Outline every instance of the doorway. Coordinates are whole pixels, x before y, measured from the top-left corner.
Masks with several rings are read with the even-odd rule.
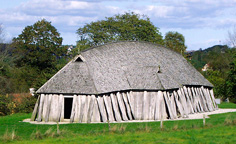
[[[71,98],[65,97],[64,100],[64,119],[70,119],[71,113],[72,108],[73,98]]]

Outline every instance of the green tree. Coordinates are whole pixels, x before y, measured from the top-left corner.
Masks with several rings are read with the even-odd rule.
[[[215,71],[211,70],[207,70],[209,71],[203,72],[203,75],[213,84],[214,88],[213,87],[215,97],[221,98],[225,98],[226,96],[226,92],[225,79],[223,77],[221,72],[216,70]]]
[[[142,41],[146,41],[161,44],[163,44],[163,42],[161,34],[159,31],[159,29],[152,24],[147,16],[142,16],[138,14],[132,12],[130,13],[126,13],[121,15],[119,14],[112,17],[106,17],[106,20],[96,21],[97,22],[92,22],[89,24],[87,24],[83,27],[78,29],[77,32],[79,39],[77,43],[77,47],[81,50],[86,49],[91,46],[95,46],[103,44],[108,42],[123,41],[127,40]]]
[[[165,46],[172,49],[177,52],[181,53],[183,55],[186,50],[187,47],[185,45],[185,39],[183,35],[177,32],[169,31],[171,32],[167,32],[165,36],[164,43],[165,41]]]
[[[66,60],[67,47],[62,46],[62,37],[60,37],[60,34],[55,27],[50,24],[52,23],[43,19],[30,26],[25,27],[21,34],[17,37],[13,39],[13,43],[12,45],[14,48],[13,53],[19,58],[15,61],[17,69],[14,70],[14,75],[11,76],[15,84],[15,92],[26,92],[31,87],[38,88],[50,78],[54,74],[66,63],[65,58]]]
[[[235,53],[233,58],[233,62],[230,63],[230,70],[228,76],[226,80],[227,91],[227,95],[230,99],[232,102],[236,103],[236,53]]]
[[[66,54],[66,49],[61,48],[62,41],[62,37],[60,37],[60,34],[55,27],[51,25],[51,22],[49,22],[44,19],[43,19],[30,26],[25,27],[22,33],[17,37],[13,39],[13,45],[15,48],[15,54],[22,56],[18,59],[17,64],[17,66],[21,66],[28,65],[39,68],[39,70],[41,70],[49,67],[53,67],[56,65],[56,61],[62,57]]]

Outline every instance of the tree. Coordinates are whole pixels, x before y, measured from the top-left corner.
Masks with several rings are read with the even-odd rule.
[[[77,43],[77,47],[81,50],[86,49],[91,46],[95,46],[103,44],[108,42],[123,41],[127,40],[138,41],[146,41],[161,44],[163,44],[162,36],[157,27],[156,27],[151,23],[149,18],[146,16],[141,16],[132,12],[130,13],[126,13],[122,15],[119,14],[112,17],[106,17],[106,20],[96,21],[98,22],[92,22],[89,24],[87,24],[83,27],[78,29],[77,32],[79,39]]]
[[[27,26],[23,29],[22,33],[15,38],[13,38],[13,42],[12,46],[14,47],[13,52],[14,56],[18,56],[17,60],[15,61],[16,69],[14,69],[14,75],[12,76],[15,86],[16,92],[26,92],[31,87],[37,88],[43,84],[65,64],[63,59],[66,59],[67,47],[61,46],[62,42],[62,37],[60,37],[60,34],[55,27],[51,25],[52,24],[44,19],[37,21],[34,25]]]
[[[167,32],[165,36],[164,43],[165,41],[165,46],[172,49],[177,52],[181,53],[183,55],[186,50],[187,47],[185,45],[185,39],[183,35],[177,32],[169,31],[171,32]]]
[[[230,70],[227,78],[226,81],[227,92],[227,96],[229,97],[232,102],[236,103],[236,54],[235,52],[233,59],[233,60],[230,64]]]
[[[61,48],[62,41],[62,37],[60,37],[60,34],[55,27],[51,25],[51,22],[49,22],[44,19],[43,19],[30,26],[25,27],[21,34],[17,37],[13,39],[13,46],[15,47],[15,51],[14,51],[16,55],[20,55],[21,57],[17,62],[17,66],[21,66],[28,65],[30,66],[39,68],[39,70],[55,66],[57,59],[59,59],[66,54],[66,49]]]

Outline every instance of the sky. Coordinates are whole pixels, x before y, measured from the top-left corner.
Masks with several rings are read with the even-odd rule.
[[[56,28],[63,38],[63,44],[68,45],[75,45],[78,38],[76,32],[77,29],[92,21],[103,20],[107,17],[113,16],[117,14],[123,14],[126,12],[135,12],[135,13],[148,16],[153,24],[158,27],[163,36],[163,38],[168,31],[176,31],[182,34],[185,38],[185,43],[187,47],[187,50],[197,50],[200,48],[204,49],[219,44],[227,44],[228,31],[231,31],[236,25],[236,0],[0,0],[0,23],[3,27],[6,41],[10,41],[14,37],[18,36],[26,26],[32,25],[39,20],[44,19],[51,22],[52,25]]]

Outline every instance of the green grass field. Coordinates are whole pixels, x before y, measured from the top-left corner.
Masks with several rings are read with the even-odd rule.
[[[0,143],[192,143],[236,143],[236,112],[232,113],[229,113],[213,115],[210,116],[210,119],[206,119],[206,124],[207,125],[203,126],[203,120],[190,120],[168,121],[164,121],[164,128],[160,130],[160,122],[127,123],[110,124],[110,132],[108,124],[67,124],[59,125],[58,129],[56,125],[38,125],[26,123],[22,122],[23,119],[29,118],[31,114],[15,114],[8,116],[0,117]],[[218,107],[225,108],[236,108],[236,104],[228,103],[223,103]]]

